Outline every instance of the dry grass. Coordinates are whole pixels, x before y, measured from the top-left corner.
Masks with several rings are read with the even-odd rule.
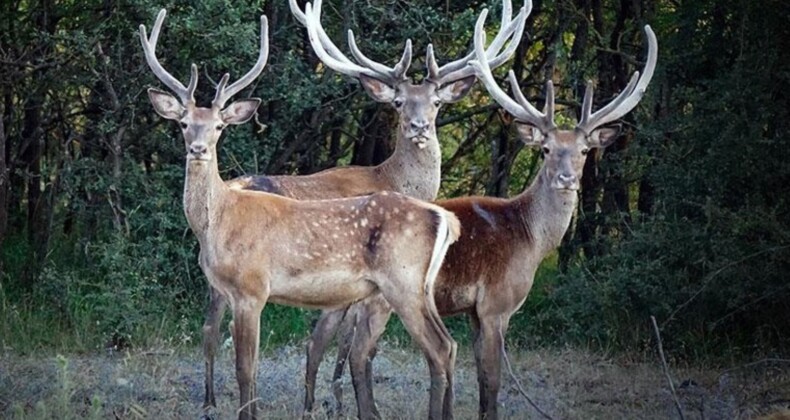
[[[197,418],[202,415],[203,375],[202,355],[194,351],[178,353],[166,351],[132,352],[122,354],[38,358],[22,357],[7,353],[0,361],[0,418]],[[675,418],[676,413],[659,363],[647,363],[621,359],[614,360],[582,351],[557,349],[512,353],[511,360],[515,373],[532,399],[556,419]],[[756,417],[789,408],[790,400],[790,366],[781,362],[768,362],[728,370],[672,369],[687,418],[723,419]],[[422,358],[412,350],[384,344],[375,363],[375,390],[380,411],[387,419],[423,418],[427,409],[427,369]],[[287,346],[269,352],[262,358],[258,375],[259,406],[265,418],[293,418],[301,415],[304,355],[301,347]],[[466,348],[461,350],[456,371],[456,418],[477,418],[477,384],[473,359]],[[237,396],[231,352],[225,350],[218,361],[216,385],[219,408],[212,415],[216,418],[234,418]],[[503,418],[540,418],[518,392],[510,377],[505,373],[500,398],[500,413]],[[316,419],[334,418],[334,403],[330,390],[331,363],[325,363],[319,374]],[[344,385],[346,406],[341,413],[341,418],[355,415],[352,388],[346,375]]]

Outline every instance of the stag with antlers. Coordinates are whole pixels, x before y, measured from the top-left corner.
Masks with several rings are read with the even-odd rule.
[[[629,112],[637,105],[653,75],[657,58],[657,40],[649,26],[644,27],[648,44],[648,56],[643,75],[636,71],[627,87],[611,102],[593,114],[593,85],[589,82],[584,98],[580,120],[573,130],[560,130],[554,122],[554,89],[551,81],[547,81],[544,112],[538,111],[522,94],[512,70],[509,77],[516,100],[511,99],[498,85],[493,76],[485,50],[485,10],[477,21],[474,40],[476,59],[470,63],[494,99],[515,118],[520,140],[527,146],[541,148],[544,159],[538,174],[527,189],[514,198],[468,197],[438,201],[438,205],[455,213],[461,222],[465,233],[449,251],[436,282],[436,304],[441,316],[464,314],[469,315],[474,337],[474,351],[478,372],[480,418],[497,419],[497,397],[500,383],[503,340],[511,317],[522,305],[531,289],[535,273],[542,259],[558,246],[569,225],[578,200],[579,182],[587,153],[592,148],[606,148],[616,137],[619,129],[605,126]],[[383,331],[391,312],[385,299],[367,299],[364,304],[353,305],[341,326],[344,336],[339,347],[335,380],[341,375],[343,365],[348,357],[355,388],[357,395],[372,400],[370,360],[374,357],[376,341]],[[360,419],[378,415],[374,407],[370,412],[360,414]]]
[[[260,102],[257,98],[240,100],[225,106],[228,100],[247,86],[262,72],[268,56],[267,17],[261,16],[261,44],[259,56],[254,68],[230,86],[228,73],[221,78],[210,108],[197,106],[194,95],[197,84],[197,66],[192,64],[190,81],[187,88],[163,68],[156,56],[155,49],[165,14],[164,8],[158,16],[149,39],[144,26],[140,25],[140,36],[146,59],[152,71],[178,98],[157,89],[149,89],[149,96],[156,113],[181,125],[187,153],[184,201],[185,216],[200,245],[200,265],[213,290],[230,303],[240,399],[239,418],[254,418],[256,413],[255,375],[258,356],[260,314],[267,302],[313,308],[329,308],[347,305],[379,292],[399,315],[426,357],[431,375],[429,418],[452,418],[452,374],[456,345],[439,318],[433,299],[433,283],[447,249],[460,235],[459,221],[453,214],[434,205],[394,193],[385,192],[363,197],[331,200],[300,201],[272,194],[231,188],[220,177],[217,160],[217,141],[227,125],[243,124],[253,116]]]

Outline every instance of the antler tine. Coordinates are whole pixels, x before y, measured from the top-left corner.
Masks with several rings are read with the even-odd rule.
[[[327,53],[331,55],[336,59],[343,62],[350,62],[328,36],[321,25],[317,28],[320,41],[327,52]],[[307,28],[307,19],[305,13],[302,12],[295,0],[289,0],[290,10],[299,23],[300,23]],[[316,6],[320,9],[320,2],[316,2]]]
[[[411,64],[412,54],[412,43],[410,39],[406,40],[404,51],[400,60],[395,66],[391,68],[387,66],[372,60],[363,54],[356,43],[353,30],[348,29],[348,43],[352,54],[359,63],[382,75],[386,75],[387,78],[394,82],[400,81],[406,79],[406,73]]]
[[[227,100],[242,90],[258,77],[263,70],[267,62],[269,53],[268,32],[268,20],[265,15],[261,15],[260,20],[261,33],[260,36],[260,47],[258,59],[252,69],[235,82],[226,88],[224,82],[219,84],[217,90],[212,106],[222,108]]]
[[[358,65],[346,59],[341,59],[328,52],[321,41],[319,33],[320,29],[320,22],[315,22],[321,17],[314,13],[312,5],[308,2],[305,6],[306,28],[308,32],[308,37],[312,47],[318,58],[328,67],[338,72],[355,78],[362,74],[373,77],[377,77],[377,74],[371,70]],[[315,3],[320,6],[320,0]]]
[[[177,95],[183,104],[194,103],[194,91],[197,84],[197,73],[196,68],[191,74],[189,88],[186,87],[172,75],[164,69],[156,56],[156,47],[161,28],[166,15],[166,9],[161,9],[158,14],[149,39],[147,35],[145,25],[141,24],[139,28],[140,37],[147,63],[155,75],[172,91]]]
[[[591,115],[592,99],[592,84],[588,82],[582,111],[582,117],[577,127],[588,134],[595,128],[616,120],[632,110],[639,102],[643,96],[648,85],[652,78],[656,67],[658,47],[656,37],[650,26],[646,24],[644,28],[648,43],[648,54],[644,70],[642,74],[637,71],[633,74],[628,84],[620,94],[610,103]],[[588,103],[588,93],[590,98]]]
[[[406,79],[406,74],[411,64],[412,58],[412,43],[410,39],[407,39],[405,44],[404,51],[400,60],[394,68],[393,76],[396,81],[401,81]]]
[[[441,80],[441,70],[438,65],[434,54],[433,44],[428,44],[426,51],[426,65],[428,72],[428,80]]]
[[[539,128],[544,132],[550,131],[556,127],[554,120],[554,90],[552,80],[547,80],[545,88],[546,94],[543,114],[527,100],[520,88],[517,79],[513,70],[509,70],[508,78],[513,94],[520,105],[532,119],[523,120]]]
[[[474,49],[464,57],[460,59],[447,63],[440,68],[440,73],[444,74],[456,71],[466,67],[466,66],[470,60],[474,59],[475,55]],[[512,12],[512,5],[510,0],[503,0],[503,5],[500,28],[504,28],[511,22]],[[497,34],[497,38],[503,33]]]
[[[411,42],[407,41],[403,56],[395,68],[390,68],[368,59],[356,47],[353,32],[349,31],[349,45],[358,60],[368,64],[373,62],[374,66],[364,67],[351,61],[337,49],[321,27],[320,18],[321,0],[315,0],[315,6],[308,2],[305,6],[304,22],[308,32],[308,37],[315,53],[326,66],[342,74],[357,78],[362,75],[379,79],[387,83],[395,84],[401,80],[397,73],[404,73],[411,61]]]
[[[225,73],[220,80],[216,88],[215,96],[212,102],[214,104],[219,104],[222,97],[223,92],[224,92],[230,77],[230,73]],[[219,108],[222,105],[218,105]]]
[[[488,63],[484,48],[484,44],[486,37],[484,25],[488,10],[484,10],[479,17],[475,27],[474,40],[474,46],[476,55],[476,59],[469,62],[469,64],[483,83],[493,98],[507,111],[514,116],[517,120],[528,123],[545,130],[547,127],[545,116],[532,106],[524,97],[519,88],[513,72],[510,72],[511,83],[514,93],[521,104],[517,103],[506,93],[502,89],[497,83],[494,78]]]
[[[548,79],[545,86],[546,95],[544,107],[544,113],[547,124],[551,124],[552,127],[556,127],[553,121],[555,109],[555,93],[553,84],[552,80]]]
[[[526,21],[532,9],[532,0],[526,0],[515,19],[512,19],[512,7],[509,0],[504,0],[500,29],[486,51],[486,57],[491,68],[495,68],[503,64],[511,58],[515,52],[522,37]],[[474,70],[467,65],[475,56],[474,49],[470,54],[458,60],[446,64],[439,69],[439,76],[436,80],[441,84],[461,79],[474,74]],[[509,39],[510,41],[507,48],[500,53],[502,48]]]

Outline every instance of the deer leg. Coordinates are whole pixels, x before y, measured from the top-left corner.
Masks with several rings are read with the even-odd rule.
[[[304,413],[312,412],[315,399],[315,386],[318,369],[329,342],[336,332],[341,323],[344,318],[347,308],[323,311],[311,335],[306,347],[305,395],[304,406]]]
[[[359,419],[381,418],[376,406],[373,395],[372,360],[375,356],[377,351],[376,346],[378,339],[384,331],[387,322],[391,314],[391,310],[384,300],[379,297],[373,300],[369,300],[360,305],[360,310],[350,354],[350,368],[357,401],[358,415]]]
[[[256,399],[255,382],[257,370],[258,351],[260,336],[260,315],[266,301],[249,298],[233,302],[234,317],[233,322],[233,335],[236,357],[236,373],[240,394],[240,406],[238,414],[239,420],[256,419]]]
[[[479,330],[474,343],[474,349],[478,372],[479,394],[479,418],[484,419],[497,419],[498,402],[497,398],[500,385],[501,367],[501,350],[503,342],[502,324],[498,316],[494,317],[480,318]]]
[[[343,407],[342,403],[343,399],[342,376],[344,372],[346,362],[349,360],[353,342],[356,331],[356,325],[358,317],[357,307],[352,305],[348,310],[340,326],[339,331],[338,346],[336,360],[332,380],[332,390],[336,403],[336,413],[342,413]]]
[[[442,326],[438,313],[435,313],[435,305],[428,306],[424,294],[400,290],[394,293],[388,293],[384,296],[402,320],[403,324],[425,355],[429,367],[431,380],[428,418],[437,420],[443,418],[444,403],[448,389],[448,384],[452,369],[452,354],[455,341],[441,328],[437,326],[437,318]],[[444,414],[444,418],[452,418],[452,412]]]
[[[204,409],[211,407],[216,407],[216,401],[214,391],[214,366],[215,358],[220,338],[220,325],[226,308],[227,300],[220,292],[213,287],[209,286],[210,299],[203,328],[203,347],[205,362],[205,386]]]

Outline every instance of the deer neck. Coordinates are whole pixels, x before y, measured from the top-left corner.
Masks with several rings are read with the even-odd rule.
[[[406,195],[423,200],[435,200],[439,190],[441,174],[441,152],[435,129],[432,129],[427,135],[423,142],[419,144],[405,138],[403,133],[399,131],[394,153],[377,168],[380,174],[393,190]]]
[[[525,230],[534,241],[535,248],[540,254],[541,258],[549,253],[559,246],[569,226],[578,202],[578,194],[574,191],[562,191],[552,188],[545,170],[541,169],[538,175],[529,187],[513,200],[519,208]]]
[[[216,156],[216,151],[211,151],[214,158],[207,162],[198,163],[187,161],[186,168],[186,178],[184,192],[184,209],[187,220],[191,228],[201,243],[205,240],[209,230],[218,219],[215,215],[219,212],[223,197],[227,190],[219,174]]]

